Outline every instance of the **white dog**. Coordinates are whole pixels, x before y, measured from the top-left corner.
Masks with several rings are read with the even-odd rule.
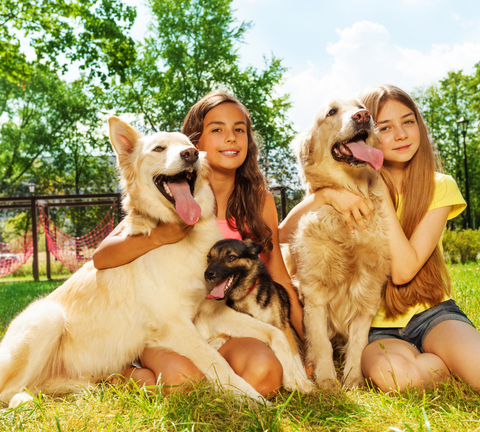
[[[353,236],[347,228],[344,217],[330,205],[323,205],[318,211],[306,214],[301,219],[291,245],[294,253],[298,286],[305,305],[304,321],[307,345],[307,360],[314,365],[317,382],[324,386],[332,386],[336,379],[331,340],[341,340],[345,354],[344,382],[347,387],[361,386],[364,381],[360,361],[363,349],[367,345],[369,329],[380,302],[382,289],[390,270],[386,224],[381,208],[383,192],[379,173],[383,160],[383,154],[377,149],[373,122],[369,113],[357,100],[345,101],[335,99],[318,110],[313,126],[294,141],[293,146],[299,160],[308,195],[323,187],[343,189],[366,198],[370,198],[375,206],[367,232],[357,228]]]
[[[204,300],[210,289],[204,279],[208,251],[221,236],[213,215],[214,197],[203,172],[198,152],[184,135],[177,133],[157,133],[146,138],[118,118],[113,117],[109,119],[111,141],[117,153],[125,195],[123,204],[128,214],[124,235],[149,235],[160,221],[195,224],[195,228],[180,242],[156,249],[123,266],[97,272],[91,262],[87,263],[57,290],[27,307],[10,325],[0,346],[0,399],[13,407],[32,399],[30,393],[59,393],[78,390],[113,374],[121,373],[148,346],[172,350],[188,358],[214,383],[218,382],[238,395],[244,395],[263,401],[262,396],[234,372],[224,358],[205,341],[223,331],[234,336],[251,336],[262,340],[274,350],[284,369],[284,385],[292,390],[297,382],[301,390],[310,391],[311,386],[300,363],[296,364],[285,336],[277,329],[231,309],[224,304]],[[197,316],[202,302],[206,302],[204,313]],[[195,327],[194,320],[204,336]]]

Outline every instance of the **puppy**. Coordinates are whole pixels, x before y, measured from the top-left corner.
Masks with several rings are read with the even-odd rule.
[[[206,298],[218,300],[226,299],[226,305],[239,312],[245,313],[259,320],[278,328],[286,335],[293,353],[298,353],[296,341],[290,323],[290,301],[288,293],[282,285],[273,281],[265,265],[258,255],[262,252],[263,247],[249,239],[243,241],[232,239],[217,241],[210,251],[207,257],[208,267],[205,272],[205,278],[207,282],[211,282],[215,284],[214,288]],[[218,349],[229,337],[224,333],[209,343]]]
[[[359,229],[352,235],[346,227],[344,217],[329,205],[324,205],[317,211],[303,215],[295,232],[291,245],[296,269],[295,280],[304,303],[304,323],[306,335],[307,361],[314,365],[317,383],[323,386],[332,386],[336,381],[336,373],[333,361],[332,340],[341,340],[345,359],[343,382],[346,387],[355,387],[364,384],[360,361],[363,350],[367,344],[370,324],[379,306],[382,288],[386,282],[390,267],[385,218],[381,209],[383,192],[381,179],[378,171],[383,164],[383,153],[376,148],[377,142],[370,114],[361,103],[355,100],[348,101],[334,100],[319,109],[311,128],[297,138],[292,145],[297,156],[308,195],[323,187],[346,190],[371,200],[375,206],[367,232]]]

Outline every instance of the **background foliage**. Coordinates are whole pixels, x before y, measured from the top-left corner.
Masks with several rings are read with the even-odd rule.
[[[421,109],[443,161],[445,172],[451,175],[457,182],[465,198],[466,196],[464,158],[467,158],[470,198],[470,213],[474,223],[470,221],[469,228],[478,228],[480,224],[480,61],[476,66],[472,75],[467,75],[463,71],[449,72],[447,77],[436,84],[429,87],[417,90],[414,96]],[[456,122],[462,117],[469,119],[469,125],[466,137],[466,154],[464,153],[463,136],[460,132]],[[449,223],[450,228],[459,227],[467,228],[467,213],[465,210],[461,216]]]
[[[296,174],[296,165],[288,146],[295,132],[288,118],[291,101],[281,90],[286,69],[274,54],[265,57],[263,68],[242,67],[238,49],[252,23],[237,21],[231,0],[149,0],[151,23],[144,39],[135,43],[129,34],[136,15],[135,8],[124,5],[121,0],[35,0],[28,2],[17,0],[5,0],[0,3],[0,187],[0,196],[28,195],[26,183],[36,183],[36,194],[115,192],[117,187],[112,151],[105,134],[105,120],[110,114],[125,115],[145,134],[159,130],[178,131],[189,107],[210,90],[219,89],[233,93],[249,108],[261,150],[259,162],[271,185],[286,185],[290,209],[302,196],[303,192]],[[466,142],[472,213],[477,228],[480,212],[480,158],[479,154],[480,96],[480,62],[472,75],[453,70],[440,83],[415,91],[415,98],[421,107],[444,162],[446,172],[454,177],[465,195],[462,139],[457,129],[456,120],[463,115],[471,120]],[[63,229],[77,235],[94,227],[104,212],[100,210],[65,210],[57,219],[70,222]],[[450,224],[450,228],[466,227],[466,212]],[[23,222],[15,224],[21,233],[29,219],[25,215]]]

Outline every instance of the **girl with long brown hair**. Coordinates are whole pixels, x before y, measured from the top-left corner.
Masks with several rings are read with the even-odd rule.
[[[480,357],[480,334],[450,296],[450,280],[442,255],[440,239],[447,221],[461,213],[466,206],[454,179],[442,173],[441,163],[424,121],[413,99],[399,88],[387,84],[368,88],[361,94],[360,100],[370,112],[376,124],[384,159],[382,175],[385,185],[384,209],[387,216],[391,261],[391,278],[384,290],[381,307],[373,321],[369,336],[369,344],[362,354],[362,368],[365,376],[384,391],[403,390],[409,386],[430,386],[445,380],[451,372],[480,390],[480,376],[476,362]],[[287,241],[290,233],[300,216],[325,204],[330,204],[345,216],[347,225],[352,231],[354,220],[361,229],[368,229],[368,220],[372,207],[372,203],[348,192],[323,189],[313,194],[307,202],[296,207],[280,227],[280,241]]]
[[[244,105],[232,96],[222,92],[213,92],[206,95],[192,107],[185,118],[182,131],[200,151],[206,151],[209,168],[209,180],[215,196],[217,223],[224,237],[242,239],[250,238],[264,245],[262,257],[273,278],[288,290],[291,302],[291,320],[299,335],[303,338],[302,309],[283,262],[278,241],[278,221],[274,199],[268,191],[266,183],[257,163],[258,149],[252,131],[250,114]],[[282,367],[272,350],[260,341],[250,338],[236,338],[228,340],[218,352],[228,361],[234,371],[248,382],[260,393],[265,396],[274,394],[282,383]],[[122,230],[121,223],[99,247],[93,256],[95,268],[104,269],[125,264],[157,247],[179,241],[187,235],[194,226],[171,224],[160,224],[150,237],[135,236],[129,237],[118,236]],[[131,367],[122,374],[137,381],[141,385],[154,386],[160,376],[163,392],[168,393],[178,388],[186,389],[185,380],[197,381],[202,378],[200,371],[190,360],[175,353],[146,347],[141,357],[141,368]]]

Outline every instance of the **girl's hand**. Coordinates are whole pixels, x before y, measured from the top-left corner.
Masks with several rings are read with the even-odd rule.
[[[94,253],[93,258],[94,266],[99,270],[116,267],[126,264],[154,249],[164,245],[175,243],[181,240],[193,229],[193,225],[191,226],[185,224],[169,223],[161,223],[152,231],[150,236],[129,236],[121,235],[124,228],[124,222],[121,222],[108,237],[105,238]]]
[[[315,194],[321,194],[326,204],[330,205],[345,217],[345,222],[349,230],[352,234],[355,232],[354,221],[355,221],[359,228],[368,232],[367,224],[364,222],[371,223],[371,214],[375,208],[372,201],[369,198],[365,199],[357,195],[342,189],[323,188],[315,192]]]
[[[176,223],[166,223],[160,222],[156,228],[152,231],[150,235],[150,239],[157,247],[168,244],[172,244],[177,242],[181,240],[193,229],[194,225],[187,225],[183,223],[180,224]]]

